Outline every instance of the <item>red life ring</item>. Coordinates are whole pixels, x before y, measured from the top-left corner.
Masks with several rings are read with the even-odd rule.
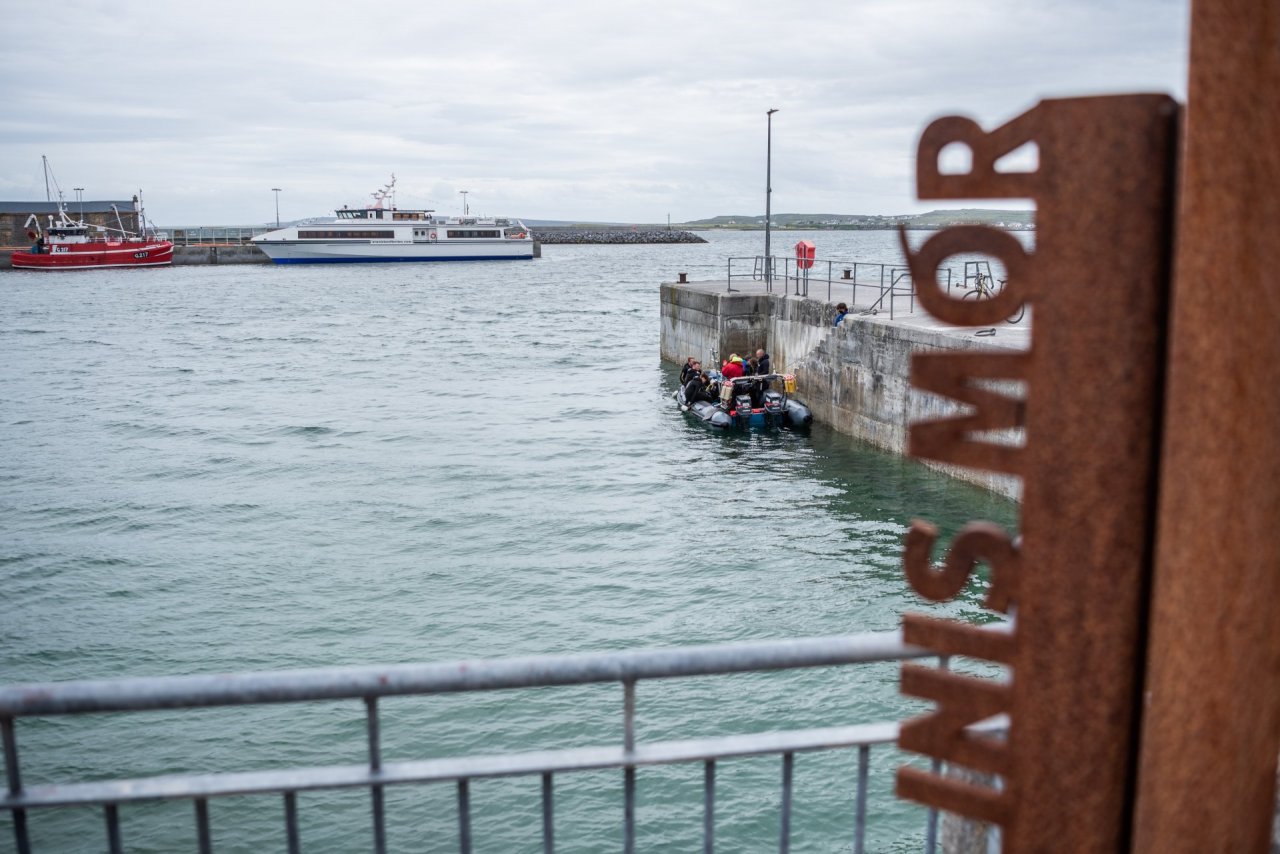
[[[30,228],[27,232],[28,239],[34,240],[38,239],[39,235],[35,230],[30,230]]]

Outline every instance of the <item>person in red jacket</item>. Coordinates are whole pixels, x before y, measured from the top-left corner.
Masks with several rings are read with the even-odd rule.
[[[745,372],[742,359],[734,353],[728,361],[723,364],[721,372],[724,378],[731,380],[744,376]]]

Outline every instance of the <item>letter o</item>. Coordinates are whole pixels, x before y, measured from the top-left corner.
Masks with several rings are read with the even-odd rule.
[[[977,326],[997,323],[1011,316],[1028,298],[1031,258],[1020,242],[1009,233],[983,226],[956,226],[942,231],[930,237],[916,254],[910,250],[904,229],[900,231],[900,239],[922,308],[940,320],[958,326]],[[953,256],[967,253],[982,253],[998,258],[1007,270],[1008,278],[1003,288],[994,298],[967,301],[951,297],[938,285],[937,272],[944,261]]]

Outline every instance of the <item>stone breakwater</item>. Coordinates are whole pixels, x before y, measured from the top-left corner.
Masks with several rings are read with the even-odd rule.
[[[662,228],[636,228],[546,227],[530,227],[534,240],[544,244],[675,244],[704,243],[708,242],[692,232]]]

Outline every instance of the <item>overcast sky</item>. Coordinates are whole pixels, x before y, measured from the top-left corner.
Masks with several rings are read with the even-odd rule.
[[[778,107],[773,124],[774,212],[905,213],[951,205],[915,201],[912,175],[916,137],[931,118],[950,113],[969,114],[987,126],[999,124],[1045,97],[1136,91],[1165,91],[1185,100],[1189,0],[846,0],[789,4],[735,0],[497,3],[379,3],[272,0],[202,4],[63,0],[53,21],[45,11],[14,15],[0,60],[0,199],[44,199],[40,156],[47,154],[67,199],[81,186],[87,199],[122,199],[143,188],[150,216],[163,225],[250,224],[273,221],[276,186],[283,220],[323,215],[344,204],[360,205],[395,172],[399,206],[461,212],[460,190],[469,190],[472,212],[546,219],[677,222],[721,214],[763,214],[767,108]]]

